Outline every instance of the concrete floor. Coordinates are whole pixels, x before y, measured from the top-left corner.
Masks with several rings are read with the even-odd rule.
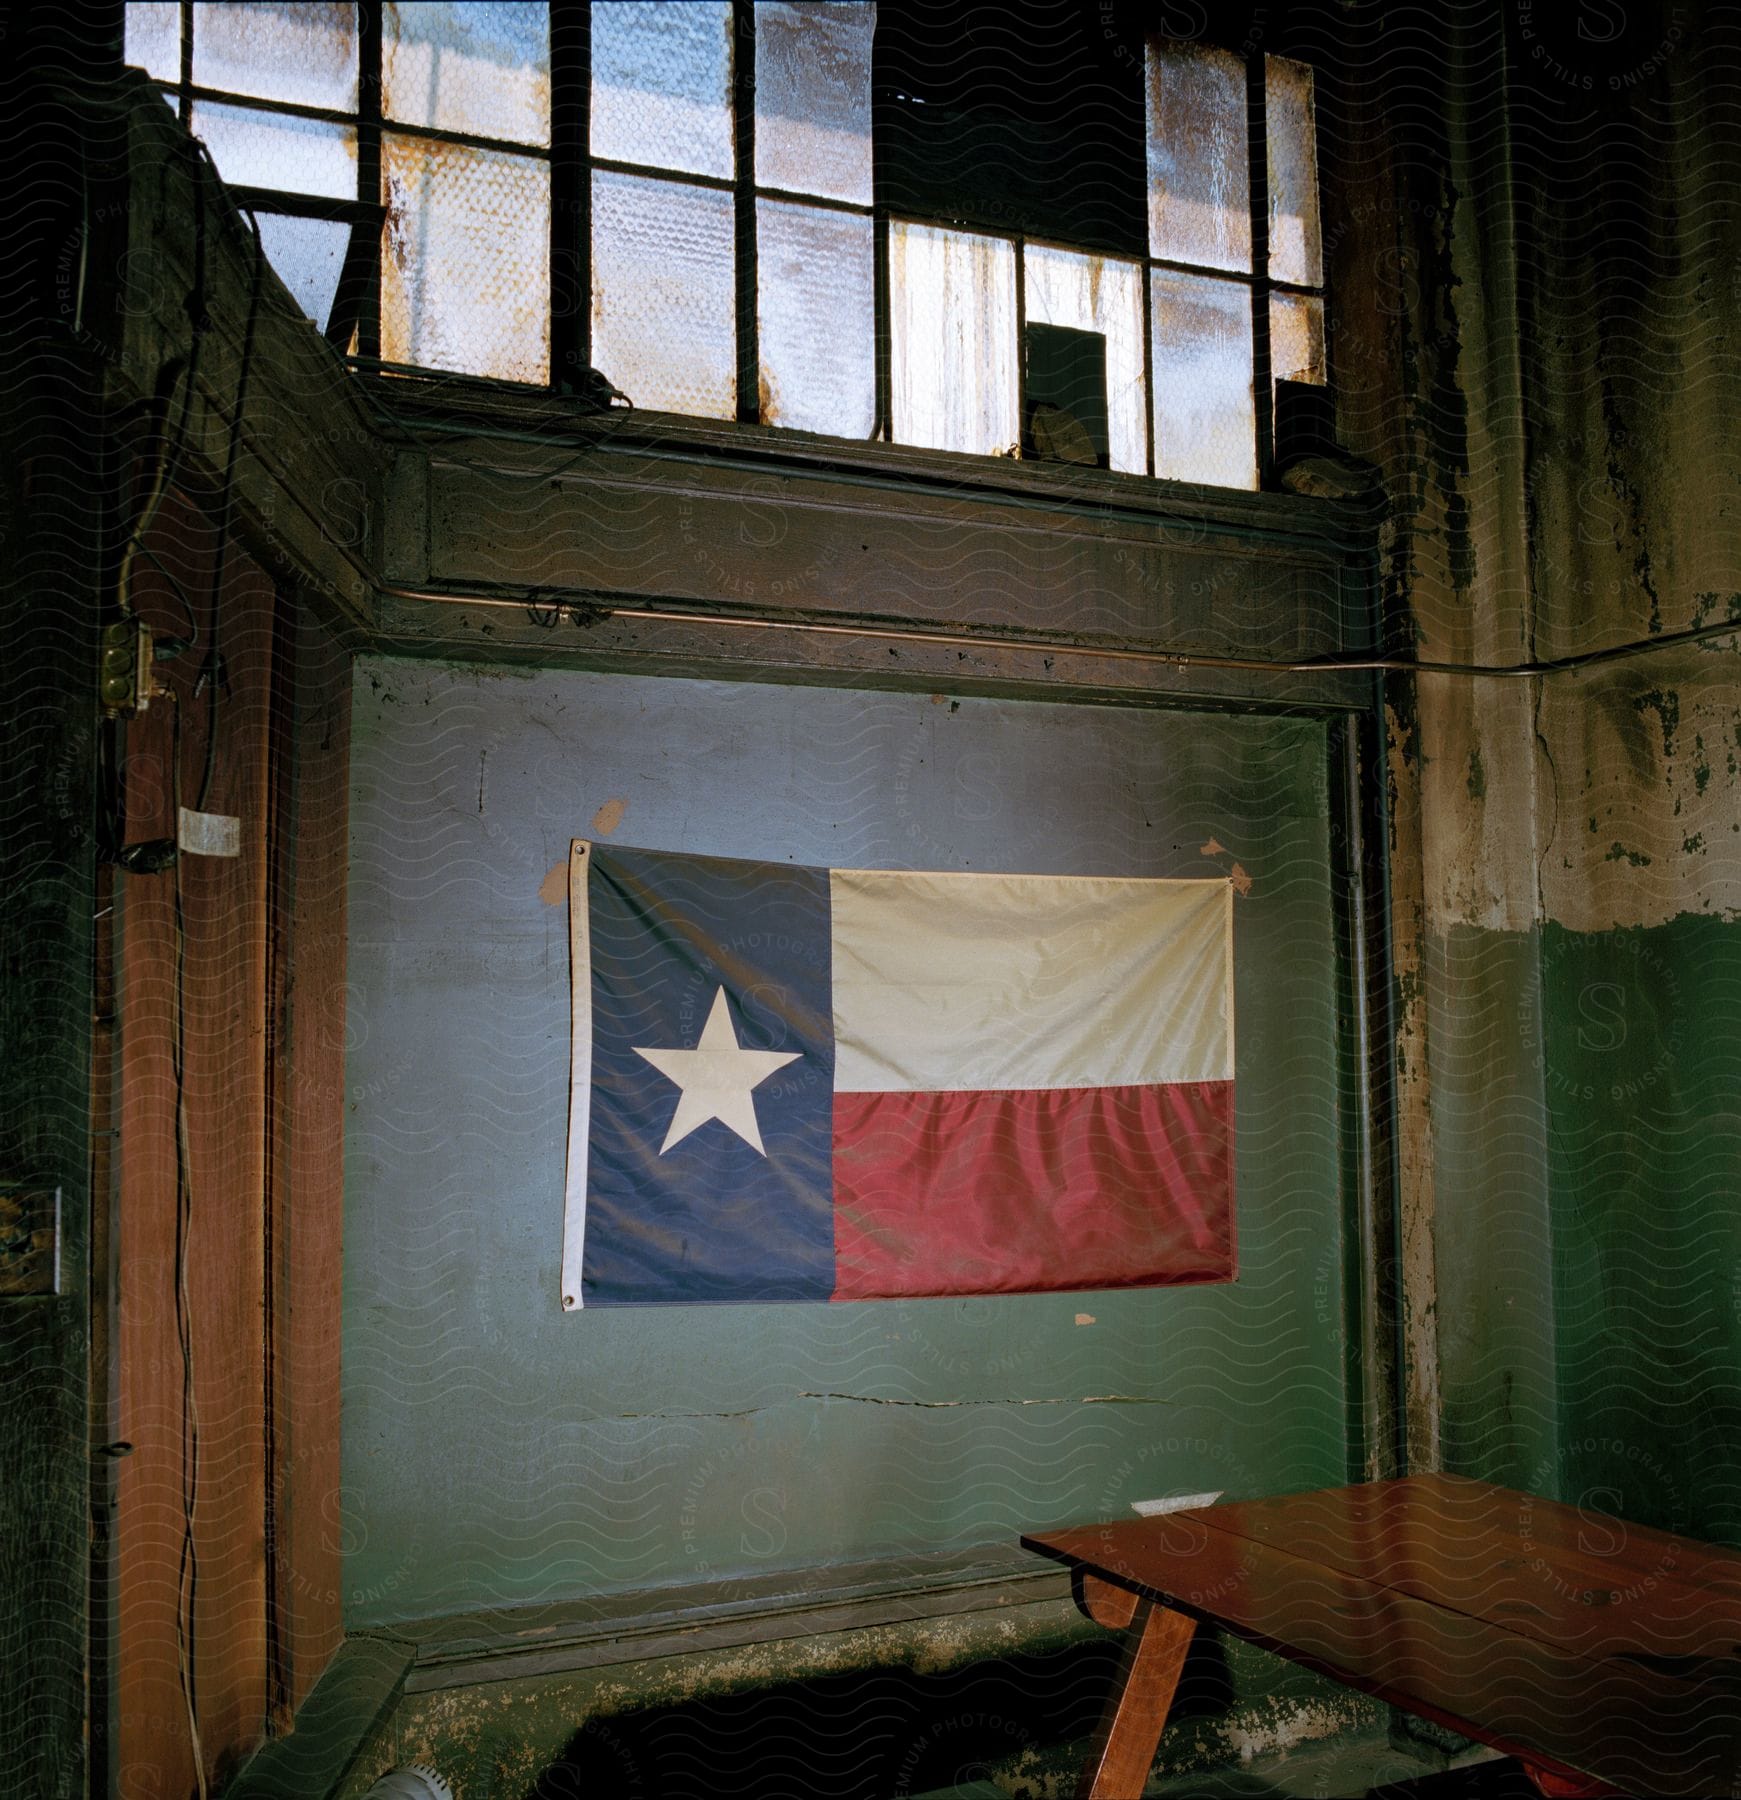
[[[1237,1770],[1177,1777],[1148,1785],[1144,1800],[1368,1800],[1533,1800],[1535,1791],[1514,1763],[1477,1748],[1449,1758],[1425,1746],[1402,1747],[1377,1736],[1312,1746],[1260,1758]]]

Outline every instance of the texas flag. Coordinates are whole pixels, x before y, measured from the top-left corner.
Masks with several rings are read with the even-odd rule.
[[[571,852],[572,1076],[562,1293],[565,1307],[716,1302],[818,1301],[1149,1286],[1232,1279],[1235,1267],[1232,1203],[1233,1036],[1230,885],[1226,881],[831,870],[576,843]]]

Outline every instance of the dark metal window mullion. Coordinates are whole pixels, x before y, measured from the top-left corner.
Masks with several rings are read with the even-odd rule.
[[[562,3],[550,7],[551,109],[551,309],[550,378],[553,389],[575,383],[591,362],[591,185],[590,166],[591,38],[590,6],[584,0]]]
[[[879,201],[873,211],[873,299],[874,377],[876,420],[872,435],[874,440],[892,442],[892,339],[890,271],[890,216],[888,206]]]
[[[358,0],[359,39],[358,197],[361,202],[379,207],[385,204],[382,186],[382,11],[380,0]],[[381,296],[383,247],[389,220],[384,217],[380,229],[372,234],[366,278],[361,284],[356,337],[358,356],[377,360],[381,354]]]
[[[1247,92],[1250,181],[1250,219],[1253,279],[1251,292],[1253,391],[1258,487],[1269,485],[1274,457],[1274,427],[1270,337],[1266,83],[1265,51],[1255,47],[1247,57]]]
[[[1156,421],[1159,393],[1159,386],[1154,357],[1153,326],[1153,264],[1145,259],[1140,269],[1143,364],[1146,380],[1146,415],[1144,423],[1144,433],[1147,450],[1146,474],[1151,478],[1155,476],[1157,464]]]
[[[735,264],[737,391],[736,419],[741,423],[761,422],[755,170],[756,45],[753,0],[734,0],[732,77],[735,168]]]
[[[1025,285],[1025,236],[1019,234],[1013,239],[1017,393],[1017,436],[1014,448],[1018,459],[1025,451],[1027,412],[1026,300]]]
[[[193,36],[195,24],[195,8],[192,0],[181,0],[180,13],[178,115],[183,128],[191,131],[192,113],[193,60]]]

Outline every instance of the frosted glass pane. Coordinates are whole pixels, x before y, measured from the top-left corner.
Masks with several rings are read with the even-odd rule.
[[[1256,480],[1250,290],[1237,282],[1152,270],[1155,463],[1157,476],[1230,487],[1255,488]]]
[[[125,9],[124,61],[161,80],[175,82],[180,80],[180,5],[175,3],[141,3],[131,0]]]
[[[731,112],[730,7],[726,0],[617,0],[592,8],[592,79],[591,145],[594,156],[731,179],[735,172]]]
[[[233,185],[261,187],[332,198],[357,198],[357,135],[353,127],[217,103],[197,102],[193,109],[192,130],[205,141],[224,180]]]
[[[544,4],[386,4],[383,9],[383,108],[393,121],[538,145],[548,144],[550,96],[548,6]]]
[[[1325,375],[1323,301],[1319,298],[1275,292],[1271,295],[1270,312],[1272,374],[1274,379],[1324,383]]]
[[[382,340],[385,359],[432,368],[532,382],[547,380],[549,311],[549,164],[511,154],[387,134],[382,147],[388,210],[382,272]]]
[[[760,421],[856,439],[870,436],[875,424],[874,335],[874,245],[872,221],[868,217],[764,199],[757,206],[759,344],[761,360]]]
[[[1242,59],[1232,51],[1151,38],[1147,58],[1147,113],[1150,252],[1159,258],[1245,272],[1251,267],[1250,202],[1246,72]]]
[[[262,213],[258,217],[262,242],[272,267],[309,318],[323,330],[332,308],[352,229],[345,223]]]
[[[1143,361],[1142,278],[1139,264],[1030,244],[1024,258],[1026,321],[1100,333],[1106,340],[1107,417],[1111,467],[1141,474],[1147,469],[1147,386]]]
[[[1266,127],[1268,144],[1269,222],[1269,271],[1273,279],[1313,286],[1322,283],[1320,221],[1315,150],[1314,73],[1309,65],[1269,55],[1266,60]]]
[[[733,418],[736,412],[736,356],[734,212],[732,194],[649,178],[596,171],[593,180],[593,363],[638,406],[713,418]]]
[[[195,84],[251,96],[354,112],[358,103],[358,66],[355,6],[348,4],[271,3],[267,0],[250,0],[240,4],[201,4],[195,8],[193,59]]]
[[[981,454],[1002,452],[1019,442],[1014,247],[1006,240],[894,221],[890,229],[890,282],[893,433],[898,442]]]
[[[755,178],[760,185],[869,205],[872,199],[871,120],[871,50],[877,10],[874,4],[803,5],[766,2],[756,6],[756,115]]]

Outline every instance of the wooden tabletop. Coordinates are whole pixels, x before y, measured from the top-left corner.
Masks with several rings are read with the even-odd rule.
[[[1593,1776],[1625,1794],[1729,1795],[1741,1792],[1741,1554],[1463,1477],[1424,1475],[1024,1537],[1025,1546],[1198,1619],[1210,1621],[1381,1699],[1547,1767]]]

